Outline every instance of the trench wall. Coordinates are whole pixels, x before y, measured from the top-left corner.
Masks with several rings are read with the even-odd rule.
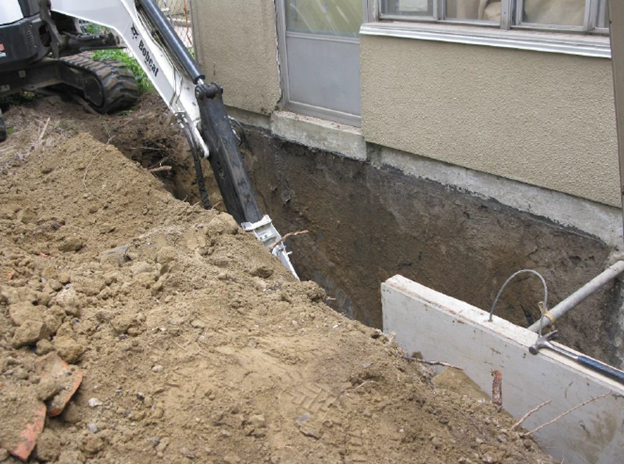
[[[437,183],[410,176],[388,166],[377,166],[371,161],[354,160],[280,139],[263,130],[249,129],[245,152],[246,162],[264,208],[272,217],[281,233],[307,229],[310,233],[290,241],[293,261],[302,278],[314,280],[326,288],[336,309],[371,326],[382,327],[380,284],[391,276],[399,274],[433,289],[487,310],[505,279],[519,269],[532,268],[542,273],[549,284],[551,306],[567,296],[602,270],[611,249],[600,240],[577,230],[560,226],[549,221]],[[567,316],[559,328],[563,334],[562,340],[578,350],[619,365],[617,349],[610,341],[617,319],[617,290],[611,286],[588,300]],[[497,314],[521,326],[526,326],[538,318],[537,302],[543,299],[541,287],[536,280],[525,278],[509,286],[499,304]]]

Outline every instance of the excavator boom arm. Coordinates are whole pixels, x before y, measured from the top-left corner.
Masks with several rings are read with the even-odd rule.
[[[174,29],[153,0],[41,0],[43,18],[47,10],[101,25],[110,29],[135,57],[159,94],[173,113],[189,142],[199,174],[201,170],[200,156],[209,158],[227,210],[247,232],[251,232],[297,277],[281,237],[267,215],[263,216],[257,200],[222,99],[223,89],[217,84],[204,82],[205,77],[196,62],[177,35]],[[199,184],[204,206],[210,208],[207,196]],[[198,179],[203,183],[203,176],[198,175]]]

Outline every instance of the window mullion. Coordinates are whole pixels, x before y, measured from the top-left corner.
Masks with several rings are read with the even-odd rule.
[[[512,14],[513,0],[501,0],[501,29],[507,30],[510,29],[512,22]]]
[[[599,0],[586,0],[585,15],[584,17],[583,30],[587,32],[595,29],[597,22],[598,10],[599,4]]]
[[[364,23],[373,22],[378,20],[378,17],[376,5],[377,4],[376,0],[363,0],[363,19]]]
[[[522,23],[523,19],[523,0],[515,0],[516,4],[515,13],[515,18],[512,24],[513,25],[519,25]]]
[[[440,19],[440,11],[439,7],[440,1],[444,1],[442,0],[433,0],[433,6],[432,4],[433,13],[433,17],[436,21]]]

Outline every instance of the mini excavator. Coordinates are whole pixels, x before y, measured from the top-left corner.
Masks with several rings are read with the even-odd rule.
[[[220,189],[226,209],[246,232],[253,233],[292,274],[297,277],[284,244],[270,217],[262,213],[240,152],[236,126],[228,116],[222,99],[223,89],[218,83],[205,83],[205,76],[165,15],[154,0],[2,0],[0,7],[0,97],[24,91],[35,91],[47,88],[62,88],[76,93],[99,113],[109,113],[132,106],[138,99],[138,88],[132,73],[119,62],[94,62],[86,56],[89,51],[125,47],[135,57],[170,110],[188,141],[194,161],[200,195],[204,208],[211,208],[204,182],[200,159],[208,158]],[[83,25],[89,23],[101,25],[107,32],[103,34],[88,34]],[[0,111],[0,142],[6,138],[6,127]]]

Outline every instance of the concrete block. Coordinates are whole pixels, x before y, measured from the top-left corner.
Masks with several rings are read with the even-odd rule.
[[[498,370],[503,373],[503,407],[518,419],[543,401],[552,400],[551,404],[529,417],[523,425],[530,430],[545,423],[586,400],[610,392],[614,394],[585,405],[535,434],[536,439],[542,448],[556,459],[571,464],[606,464],[621,462],[624,445],[624,386],[589,370],[568,359],[544,349],[537,355],[531,355],[527,349],[538,339],[536,334],[497,317],[490,323],[487,312],[413,282],[400,276],[395,276],[382,284],[383,324],[385,333],[394,332],[398,343],[408,352],[420,351],[426,360],[444,361],[465,368],[466,374],[486,392],[490,392],[492,383],[491,371]]]
[[[366,145],[360,129],[355,127],[311,117],[283,111],[273,112],[271,119],[271,129],[274,135],[306,146],[339,154],[346,157],[366,162],[367,157],[366,150]]]

